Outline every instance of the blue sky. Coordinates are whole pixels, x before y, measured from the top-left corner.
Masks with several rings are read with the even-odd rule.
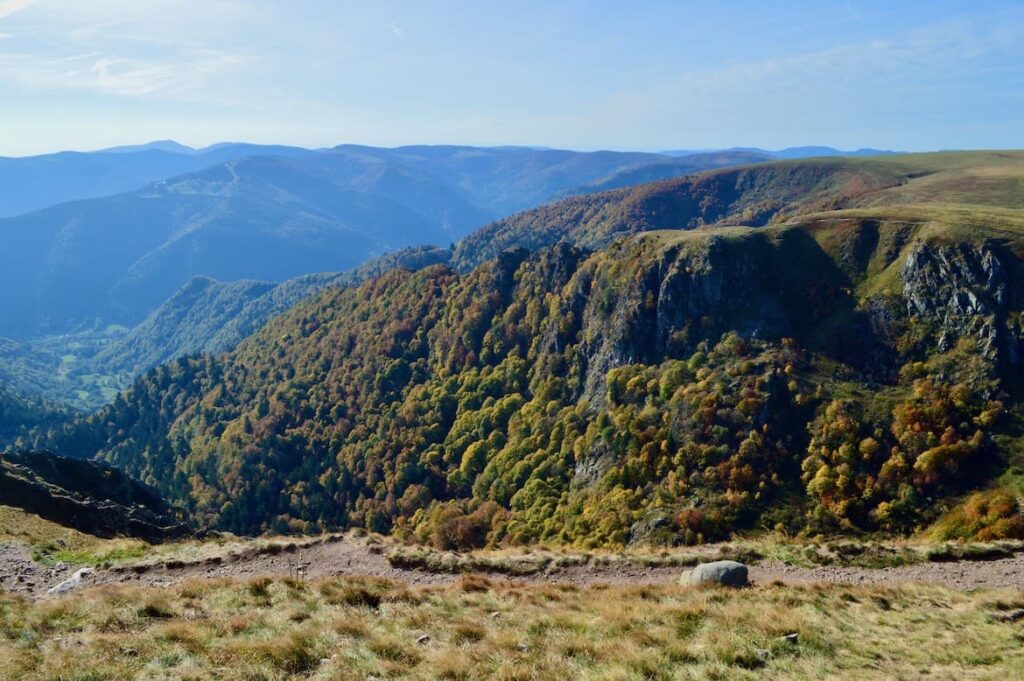
[[[656,149],[825,144],[846,148],[868,146],[909,150],[1024,147],[1024,2],[807,0],[803,1],[520,1],[173,0],[0,0],[0,155],[21,155],[69,148],[89,149],[170,137],[195,146],[229,140],[325,146],[348,142],[385,145],[418,143],[523,144],[588,149]]]

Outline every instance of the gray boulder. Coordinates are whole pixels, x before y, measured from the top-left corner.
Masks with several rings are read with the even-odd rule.
[[[749,585],[747,566],[739,562],[728,560],[719,561],[701,564],[682,576],[680,583],[694,585],[711,584],[735,587],[745,587]]]

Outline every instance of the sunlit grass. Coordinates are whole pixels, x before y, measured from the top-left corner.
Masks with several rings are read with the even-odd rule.
[[[474,576],[448,586],[416,590],[382,580],[338,579],[315,582],[265,579],[245,582],[191,582],[164,590],[102,587],[59,601],[33,603],[0,596],[0,667],[13,678],[42,679],[222,678],[227,679],[354,678],[657,679],[958,678],[1012,678],[1024,668],[1020,626],[1000,620],[1001,613],[1024,604],[1019,593],[1000,592],[965,594],[936,587],[766,586],[741,591],[664,586],[581,588],[559,585],[498,585]]]

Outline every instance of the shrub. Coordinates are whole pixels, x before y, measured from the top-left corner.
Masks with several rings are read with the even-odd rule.
[[[1002,489],[978,492],[970,496],[965,502],[948,513],[935,524],[930,533],[933,538],[939,540],[968,540],[989,541],[1003,539],[1024,539],[1024,519],[1017,498],[1011,493]]]
[[[490,535],[496,523],[507,516],[507,512],[494,502],[485,502],[468,514],[458,504],[451,504],[441,507],[434,517],[431,544],[440,550],[468,550],[486,547]]]

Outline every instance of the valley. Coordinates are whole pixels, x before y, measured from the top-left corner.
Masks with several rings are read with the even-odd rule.
[[[390,149],[350,146],[315,151],[295,147],[225,144],[201,150],[162,144],[137,148],[0,160],[0,203],[10,214],[0,216],[0,234],[12,242],[0,282],[23,293],[0,303],[0,389],[88,412],[108,403],[140,374],[162,362],[199,351],[218,352],[229,349],[276,314],[324,287],[351,284],[382,268],[440,261],[443,247],[494,218],[556,198],[629,181],[621,174],[638,172],[653,180],[736,163],[770,160],[769,153],[741,151],[690,154],[684,157],[614,152],[590,153],[519,148],[413,147]],[[25,201],[39,201],[38,210],[26,211]],[[61,177],[63,184],[42,181],[46,177]]]
[[[372,3],[252,0],[131,3],[0,0],[0,681],[876,681],[1024,680],[1024,124],[1024,6],[1017,2],[680,2]]]
[[[38,435],[37,446],[110,462],[158,489],[205,525],[241,533],[327,531],[356,526],[455,549],[554,541],[588,547],[716,541],[735,531],[785,527],[798,532],[931,533],[938,538],[1015,538],[1022,530],[1015,499],[1021,488],[1019,390],[1022,226],[1014,186],[1002,178],[1021,172],[1021,155],[998,153],[766,164],[596,195],[557,203],[481,230],[528,223],[532,234],[561,234],[553,245],[520,244],[472,270],[461,255],[475,236],[459,243],[452,258],[414,271],[400,267],[351,288],[327,288],[275,319],[226,355],[187,357],[155,369],[98,413]],[[930,188],[979,177],[1004,189],[981,207],[927,200]],[[727,224],[773,191],[782,182],[789,196],[778,201],[786,217],[755,228]],[[722,196],[721,224],[695,226],[687,217],[695,185],[707,185],[705,206]],[[918,202],[874,205],[895,194]]]

